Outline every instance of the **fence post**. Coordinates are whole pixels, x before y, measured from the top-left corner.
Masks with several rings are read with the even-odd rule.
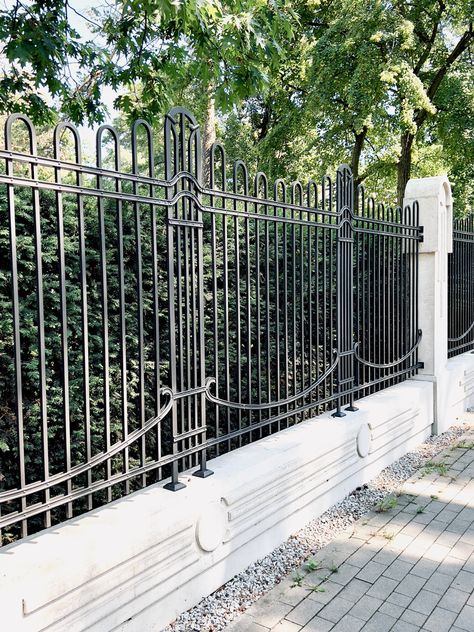
[[[434,401],[434,420],[433,433],[438,434],[444,430],[445,422],[443,412],[446,397],[448,346],[448,293],[447,276],[448,253],[452,251],[452,202],[450,182],[445,175],[427,178],[409,180],[405,192],[404,207],[417,201],[419,205],[420,221],[424,237],[419,249],[419,281],[418,300],[419,326],[422,331],[422,336],[419,348],[419,359],[424,365],[414,379],[431,381],[433,385]]]
[[[336,271],[336,338],[338,357],[337,374],[337,390],[338,396],[336,402],[337,408],[334,417],[343,417],[342,406],[349,404],[345,410],[353,412],[358,410],[354,405],[354,342],[353,338],[354,318],[353,283],[353,249],[354,235],[353,228],[354,194],[353,178],[351,170],[347,165],[343,165],[338,168],[336,176],[336,207],[338,226],[337,232]]]

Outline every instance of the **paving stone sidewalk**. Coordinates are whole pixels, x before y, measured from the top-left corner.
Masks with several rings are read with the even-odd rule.
[[[453,445],[441,453],[405,482],[400,494],[389,498],[354,524],[352,528],[337,538],[253,605],[242,615],[227,627],[225,632],[344,632],[385,632],[390,630],[394,632],[474,632],[474,427]]]

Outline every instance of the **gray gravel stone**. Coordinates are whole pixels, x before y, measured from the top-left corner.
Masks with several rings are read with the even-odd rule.
[[[289,573],[296,570],[304,560],[313,555],[349,527],[383,498],[399,490],[405,480],[444,449],[456,441],[465,431],[465,426],[456,426],[441,435],[430,437],[425,442],[381,472],[377,477],[362,487],[354,491],[319,517],[309,523],[297,533],[268,555],[251,565],[193,608],[179,616],[177,620],[167,627],[163,632],[222,632],[229,623],[280,582]],[[312,621],[307,627],[310,631]],[[390,577],[390,570],[385,574]]]

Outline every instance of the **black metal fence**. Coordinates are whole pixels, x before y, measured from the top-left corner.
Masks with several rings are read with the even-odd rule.
[[[35,129],[25,117],[14,115],[6,122],[6,146],[0,153],[5,168],[0,174],[0,461],[0,526],[3,544],[78,514],[154,482],[170,477],[167,489],[180,489],[179,471],[196,466],[196,476],[209,476],[205,458],[231,450],[332,408],[337,418],[355,409],[355,400],[412,376],[420,366],[416,354],[421,335],[417,323],[418,244],[422,238],[417,204],[403,209],[386,207],[354,187],[350,169],[342,165],[334,178],[306,184],[275,182],[271,191],[265,174],[258,172],[251,184],[245,164],[238,160],[228,172],[223,148],[216,143],[210,153],[210,188],[202,186],[199,127],[190,112],[175,107],[165,119],[164,147],[154,147],[152,128],[138,120],[131,131],[131,168],[121,167],[118,132],[106,125],[98,130],[96,167],[82,164],[79,134],[70,124],[60,124],[54,132],[53,155],[37,155]],[[21,151],[15,146],[26,139],[29,146]]]
[[[453,229],[453,251],[448,257],[448,356],[452,357],[474,349],[474,215],[466,218],[454,220]]]

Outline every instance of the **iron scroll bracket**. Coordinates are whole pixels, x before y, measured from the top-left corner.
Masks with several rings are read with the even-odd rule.
[[[276,401],[265,403],[248,404],[229,400],[222,399],[210,393],[210,386],[217,381],[213,376],[206,379],[206,398],[212,403],[230,408],[251,411],[258,411],[267,410],[284,406],[304,398],[312,392],[334,371],[338,364],[340,355],[338,350],[333,351],[335,359],[331,366],[314,382],[302,391],[288,398]]]
[[[392,368],[400,364],[410,357],[410,356],[418,347],[421,341],[422,337],[422,330],[418,329],[417,335],[418,333],[417,339],[415,343],[408,352],[407,352],[400,358],[390,363],[374,363],[364,359],[358,354],[359,342],[354,345],[354,355],[357,360],[363,364],[369,367],[379,369],[385,369]]]

